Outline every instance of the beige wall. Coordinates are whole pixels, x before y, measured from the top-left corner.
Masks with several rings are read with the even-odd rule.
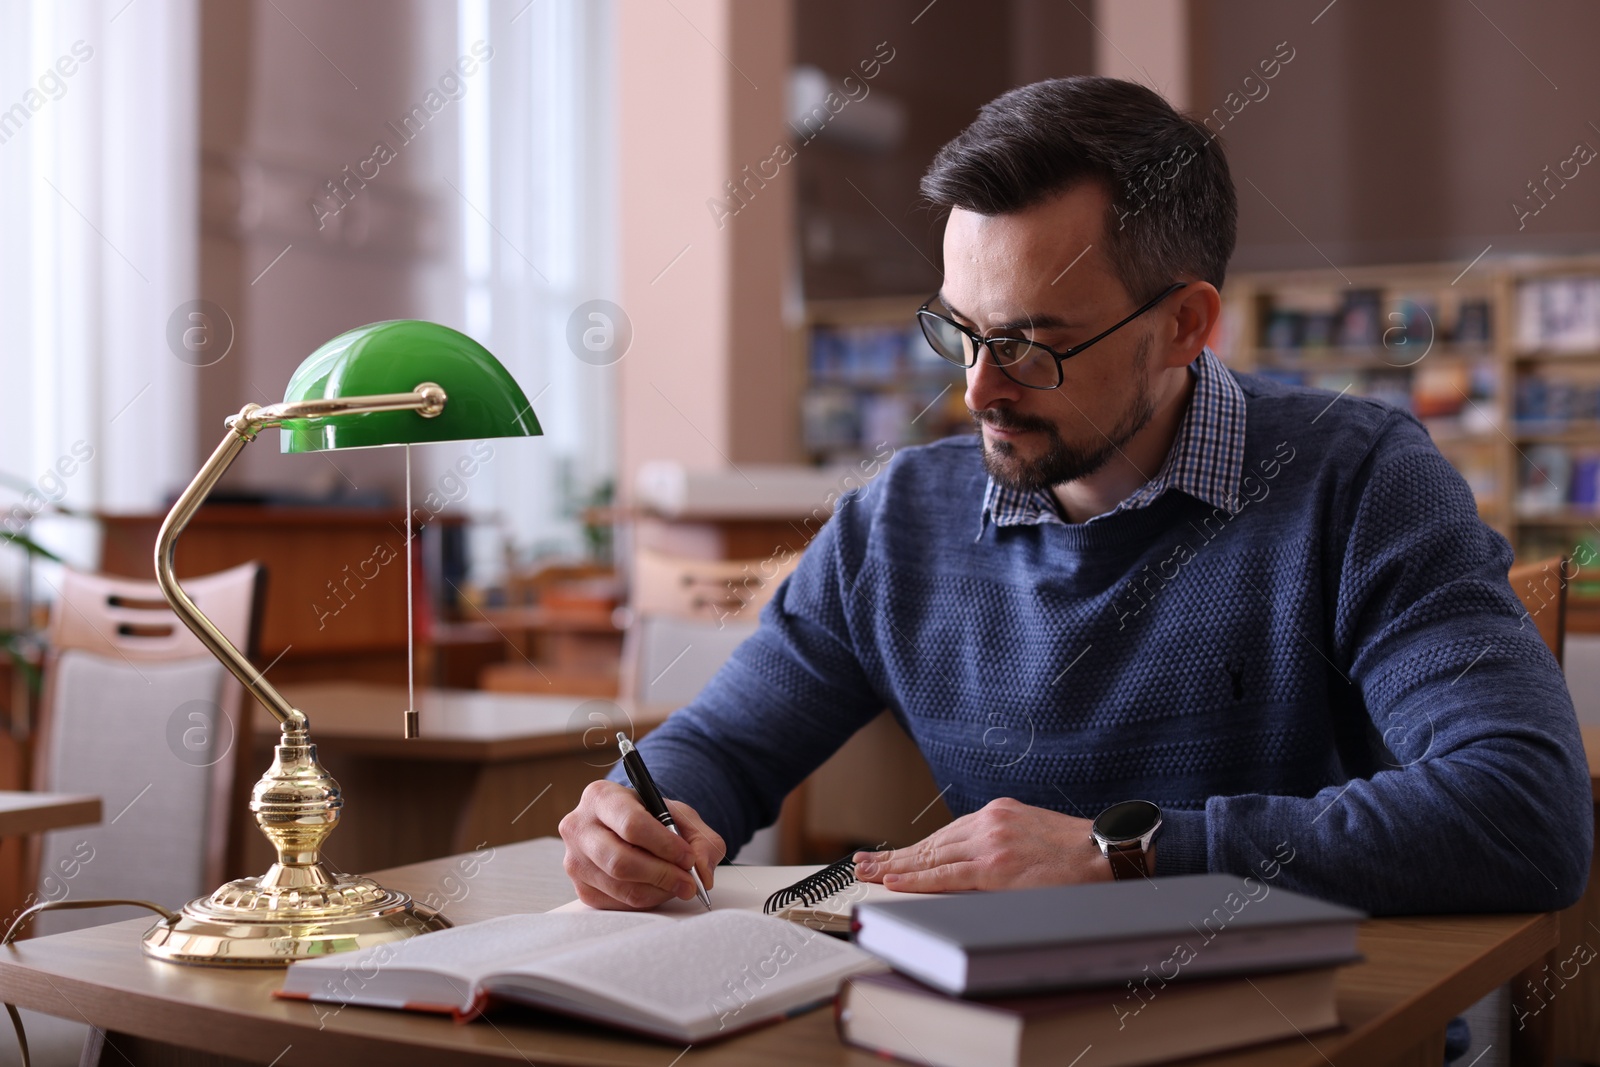
[[[201,12],[202,296],[223,307],[235,325],[234,349],[220,363],[200,370],[199,422],[207,451],[222,434],[222,419],[245,403],[280,400],[290,374],[321,342],[364,323],[398,317],[440,317],[428,280],[449,269],[454,194],[433,176],[457,138],[455,104],[447,105],[320,229],[309,205],[324,183],[368,158],[380,136],[399,142],[384,126],[402,116],[456,59],[453,8],[420,0],[345,0],[337,5],[301,0],[206,0]],[[282,456],[272,434],[241,455],[227,482],[237,486],[314,491],[386,488],[399,500],[404,468],[388,450],[343,452],[336,457]]]
[[[1159,92],[1176,108],[1185,109],[1190,106],[1189,0],[1098,0],[1093,9],[1098,32],[1093,36],[1095,73],[1145,84]]]
[[[808,0],[796,10],[796,60],[840,78],[886,47],[893,56],[870,83],[878,100],[893,100],[905,109],[906,123],[899,144],[863,149],[821,137],[808,144],[795,165],[800,181],[799,232],[806,298],[924,297],[938,287],[943,222],[921,199],[918,184],[937,151],[971,121],[981,106],[1013,87],[1045,79],[1093,72],[1095,6],[1049,0],[896,0]]]
[[[1273,0],[1192,0],[1193,110],[1204,113],[1221,104],[1258,62],[1286,41],[1296,56],[1270,84],[1270,94],[1233,115],[1221,134],[1241,197],[1237,268],[1318,267],[1396,261],[1455,260],[1464,265],[1492,244],[1491,257],[1521,252],[1593,251],[1600,243],[1600,176],[1587,167],[1520,231],[1510,205],[1546,167],[1566,161],[1580,139],[1600,149],[1594,102],[1600,95],[1600,68],[1589,53],[1600,30],[1600,11],[1583,0],[1522,4],[1493,0],[1473,4],[1429,0],[1383,5],[1344,3],[1289,7]]]
[[[789,2],[747,3],[736,0],[679,0],[674,4],[622,3],[618,11],[618,182],[620,302],[631,319],[634,335],[630,351],[619,364],[620,486],[625,494],[640,463],[665,458],[696,467],[794,460],[798,453],[798,369],[784,325],[782,300],[792,264],[794,177],[792,163],[763,185],[751,181],[738,214],[718,217],[706,202],[728,203],[725,183],[757,171],[790,136],[783,122],[793,18]]]

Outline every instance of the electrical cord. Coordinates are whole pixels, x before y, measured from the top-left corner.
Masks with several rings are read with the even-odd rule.
[[[20,931],[35,914],[50,910],[69,910],[116,906],[131,906],[142,907],[158,913],[170,927],[178,921],[180,916],[169,909],[149,901],[130,899],[87,899],[75,900],[45,901],[28,907],[14,921],[0,940],[0,949],[11,945]],[[31,1067],[31,1060],[23,1023],[16,1007],[7,1001],[5,1007],[14,1027],[19,1046],[22,1067]]]

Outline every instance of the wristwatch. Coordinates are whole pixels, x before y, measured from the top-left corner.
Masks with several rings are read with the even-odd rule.
[[[1101,812],[1092,823],[1092,837],[1110,863],[1114,879],[1120,881],[1148,877],[1153,874],[1150,849],[1154,838],[1162,823],[1160,808],[1150,801],[1130,800],[1112,805]]]

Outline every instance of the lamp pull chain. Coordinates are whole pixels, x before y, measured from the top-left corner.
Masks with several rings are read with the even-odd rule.
[[[413,539],[411,497],[412,482],[411,469],[411,446],[408,442],[405,446],[405,512],[407,657],[408,701],[404,719],[404,739],[416,739],[420,736],[419,717],[415,702],[413,575],[412,543]]]

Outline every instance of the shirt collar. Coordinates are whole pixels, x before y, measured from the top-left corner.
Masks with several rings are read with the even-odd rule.
[[[1177,489],[1230,512],[1237,511],[1244,454],[1246,403],[1242,390],[1218,357],[1208,348],[1188,367],[1195,380],[1193,394],[1172,446],[1156,475],[1107,513],[1086,520],[1091,523],[1123,511],[1149,506],[1169,490]],[[979,537],[988,521],[998,526],[1054,524],[1066,525],[1049,490],[1021,491],[1000,485],[991,476],[983,499]]]

